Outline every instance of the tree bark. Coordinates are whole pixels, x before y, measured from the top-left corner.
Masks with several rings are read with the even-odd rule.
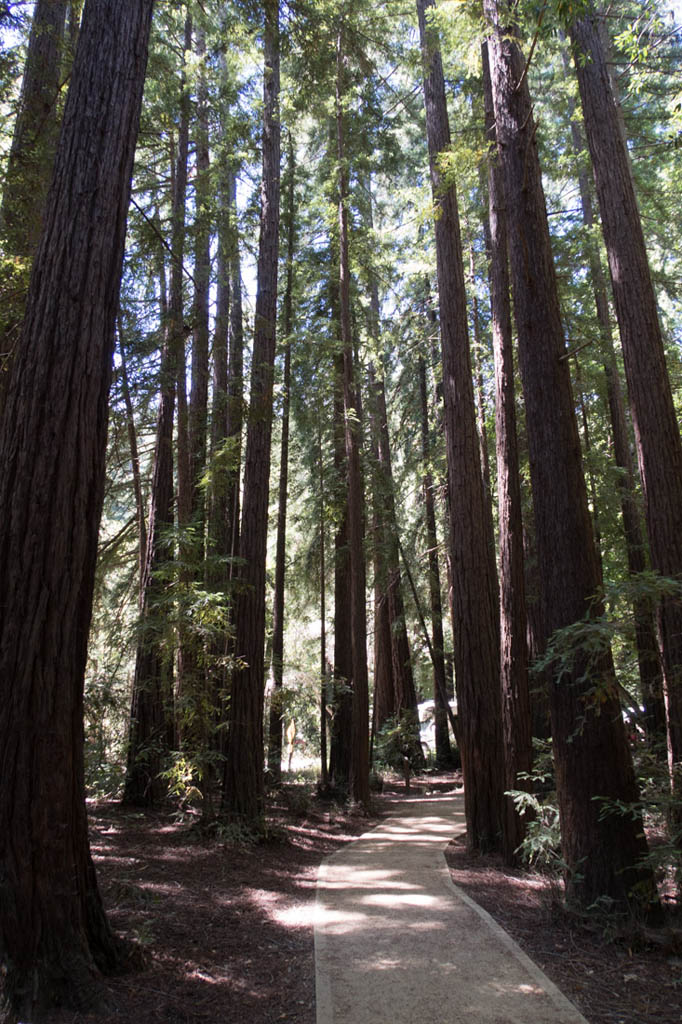
[[[0,280],[0,409],[8,385],[15,347],[20,337],[31,261],[41,234],[44,209],[51,177],[59,130],[58,112],[61,80],[61,63],[67,0],[37,0],[32,19],[27,56],[15,124],[2,191],[0,210],[0,240],[5,257],[18,259],[18,265],[8,259]],[[17,268],[8,274],[9,266]]]
[[[579,440],[555,276],[530,97],[524,71],[525,64],[506,2],[484,0],[484,9],[493,29],[489,42],[496,131],[507,208],[514,304],[525,407],[544,623],[548,634],[601,613],[598,595],[600,580],[581,462]],[[569,898],[586,906],[605,896],[622,905],[636,898],[634,887],[641,883],[643,904],[653,895],[653,879],[638,863],[647,852],[640,819],[620,814],[600,815],[602,800],[636,802],[638,794],[621,714],[611,656],[609,649],[591,658],[581,649],[554,665],[550,698],[557,790]]]
[[[448,728],[448,707],[444,649],[443,619],[434,494],[434,485],[431,467],[431,451],[429,430],[426,369],[424,358],[420,355],[418,361],[421,412],[420,423],[422,458],[422,491],[424,499],[431,626],[433,641],[432,661],[434,680],[434,705],[436,762],[439,767],[451,767],[452,753]]]
[[[348,536],[350,551],[350,576],[352,691],[352,723],[350,781],[351,795],[355,801],[365,807],[369,806],[369,709],[366,634],[366,576],[364,546],[364,527],[365,505],[363,473],[361,463],[361,423],[357,390],[354,376],[350,294],[350,271],[348,225],[348,172],[345,153],[345,132],[343,106],[345,95],[345,59],[343,33],[341,28],[337,42],[336,108],[338,178],[339,256],[339,295],[341,339],[343,354],[343,382],[345,455],[348,472]]]
[[[588,144],[592,160],[622,348],[634,428],[638,462],[643,488],[652,567],[662,575],[679,579],[682,575],[682,444],[667,371],[661,331],[626,144],[608,71],[596,14],[591,13],[571,27],[571,37]],[[669,763],[675,791],[679,792],[682,764],[682,601],[664,597],[659,607],[658,628],[663,668],[667,722]]]
[[[67,101],[41,239],[33,266],[23,331],[0,430],[0,671],[4,696],[0,704],[0,857],[3,867],[0,898],[0,942],[5,998],[19,1018],[37,1020],[54,1003],[76,1007],[92,1000],[97,971],[121,966],[122,947],[111,932],[101,902],[88,843],[83,770],[83,687],[105,473],[107,410],[128,203],[147,56],[153,0],[122,6],[115,0],[88,0]]]
[[[350,559],[348,532],[348,474],[345,447],[345,429],[343,395],[343,356],[340,350],[334,358],[334,459],[337,523],[334,541],[334,636],[333,715],[331,726],[330,762],[329,773],[331,785],[342,793],[348,792],[350,776],[352,731],[352,693],[350,687],[352,676],[351,644]],[[333,316],[338,313],[338,287],[337,296],[332,303]]]
[[[435,227],[443,368],[444,422],[447,449],[452,563],[456,685],[462,745],[461,749],[464,778],[468,845],[473,849],[499,849],[503,826],[503,771],[496,569],[486,527],[488,512],[481,471],[467,326],[466,303],[457,200],[454,184],[445,181],[439,167],[439,155],[450,147],[450,138],[440,49],[436,35],[427,24],[427,11],[434,5],[428,0],[417,0],[423,67],[428,142],[433,196],[438,212]]]
[[[271,781],[278,785],[281,780],[283,713],[282,700],[284,645],[284,612],[286,557],[286,535],[288,488],[291,363],[291,337],[293,326],[293,290],[295,227],[294,219],[295,185],[295,169],[293,139],[289,134],[288,158],[287,223],[287,249],[286,282],[283,307],[284,350],[283,395],[276,549],[275,584],[273,608],[272,672],[273,691],[271,697],[269,721],[268,766]]]
[[[37,0],[33,14],[26,62],[0,207],[0,233],[6,253],[30,260],[34,253],[41,235],[44,208],[50,183],[59,130],[58,112],[61,80],[61,60],[68,0]]]
[[[495,147],[495,121],[487,44],[482,47],[486,135],[490,146],[488,170],[489,213],[484,223],[489,262],[489,279],[495,376],[495,411],[499,533],[501,682],[506,790],[525,788],[527,784],[519,781],[519,773],[530,772],[532,765],[532,737],[528,669],[527,628],[524,575],[523,528],[517,437],[507,228],[503,184]],[[505,801],[506,820],[504,857],[511,862],[524,836],[523,818],[515,810],[513,802],[508,796]]]
[[[256,828],[262,827],[264,792],[264,761],[263,738],[266,554],[272,421],[273,380],[276,334],[280,177],[279,68],[279,16],[277,0],[265,0],[264,51],[263,168],[257,286],[250,400],[245,461],[243,523],[240,539],[240,554],[244,561],[235,608],[236,655],[244,665],[236,670],[232,680],[229,719],[229,736],[223,784],[222,814],[230,818],[237,818]]]

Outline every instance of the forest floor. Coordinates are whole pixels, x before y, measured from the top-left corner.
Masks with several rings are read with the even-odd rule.
[[[269,839],[255,845],[227,832],[208,841],[182,817],[173,812],[140,813],[111,802],[91,802],[91,843],[103,897],[115,930],[144,946],[148,963],[146,970],[106,980],[107,1009],[98,1013],[54,1013],[50,1024],[238,1024],[315,1024],[313,927],[317,869],[321,861],[374,823],[358,812],[315,800],[299,785],[287,785],[270,804],[268,812]],[[556,884],[541,875],[510,871],[492,858],[470,857],[461,844],[452,844],[447,853],[454,882],[494,916],[593,1024],[678,1024],[682,1016],[682,951],[669,945],[607,937],[602,926],[577,920],[562,909]],[[375,799],[376,818],[394,811],[402,788],[396,783]],[[459,780],[450,774],[414,780],[425,791],[452,789]]]

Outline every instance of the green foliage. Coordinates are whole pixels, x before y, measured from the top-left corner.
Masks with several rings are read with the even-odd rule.
[[[558,877],[565,872],[565,864],[561,856],[561,838],[559,814],[554,787],[554,768],[552,758],[551,742],[533,738],[534,758],[533,769],[528,773],[520,773],[518,781],[526,783],[529,789],[508,791],[507,795],[513,799],[516,810],[524,819],[526,826],[525,836],[517,851],[523,862],[534,868],[545,871]]]
[[[406,760],[411,764],[421,763],[422,759],[419,735],[419,723],[413,712],[405,711],[399,716],[391,716],[378,733],[375,740],[375,763],[402,771]]]

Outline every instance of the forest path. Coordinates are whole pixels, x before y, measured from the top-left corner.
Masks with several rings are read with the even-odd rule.
[[[315,939],[317,1024],[410,1024],[422,1020],[435,1024],[483,1023],[490,1024],[587,1024],[584,1018],[492,918],[452,883],[443,852],[452,837],[465,831],[463,794],[405,797],[394,815],[323,862],[318,873]]]

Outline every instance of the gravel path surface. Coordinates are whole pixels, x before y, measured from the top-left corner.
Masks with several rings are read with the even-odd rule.
[[[454,835],[465,830],[463,795],[406,796],[396,814],[323,862],[318,873],[315,937],[317,1024],[411,1024],[422,1019],[434,1024],[586,1024],[585,1019],[489,915],[452,884],[443,851]]]

